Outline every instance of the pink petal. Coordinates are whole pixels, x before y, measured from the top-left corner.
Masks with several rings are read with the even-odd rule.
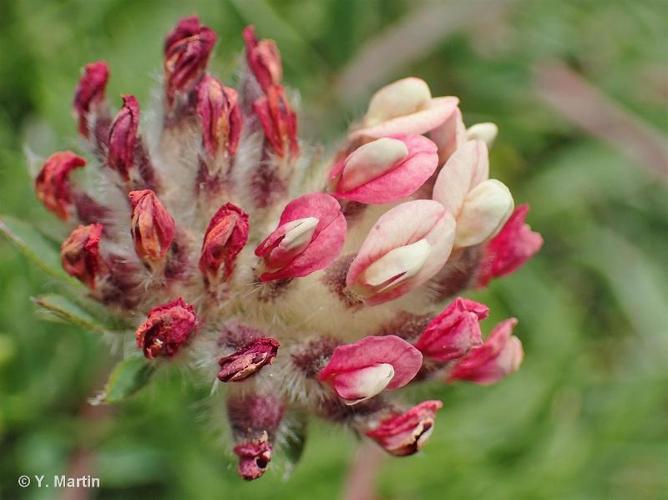
[[[376,304],[399,297],[425,282],[440,270],[449,257],[454,239],[455,224],[452,217],[440,203],[430,200],[414,200],[397,206],[385,213],[372,228],[349,268],[346,280],[347,286],[352,288],[370,304]],[[375,283],[385,275],[389,278],[381,283]]]
[[[433,189],[433,199],[441,203],[457,218],[461,210],[467,194],[476,186],[489,177],[489,164],[487,146],[483,141],[468,141],[457,149],[448,160],[439,173]]]
[[[438,165],[438,157],[435,144],[425,137],[418,135],[409,136],[397,135],[379,139],[361,146],[335,167],[332,173],[332,178],[335,183],[335,195],[339,198],[366,203],[381,204],[399,200],[413,194],[431,177]],[[398,147],[403,144],[404,148]]]
[[[467,139],[465,126],[463,122],[461,111],[457,108],[447,119],[444,123],[429,133],[429,137],[435,142],[438,148],[439,160],[441,164],[447,161],[456,150],[465,143]]]
[[[410,114],[394,118],[373,126],[362,128],[355,131],[349,137],[350,141],[354,142],[361,139],[374,139],[399,134],[424,134],[436,128],[445,122],[456,109],[459,101],[456,97],[440,97],[432,99],[427,108]]]
[[[375,384],[373,379],[386,376],[389,370],[380,365],[391,365],[393,372],[391,379],[386,385],[387,389],[395,389],[404,386],[414,378],[422,364],[422,356],[420,352],[403,339],[393,335],[366,337],[355,343],[338,346],[334,351],[328,365],[319,373],[319,380],[332,384],[341,398],[352,401],[369,398],[377,394],[384,389],[385,385]],[[364,390],[372,386],[374,387],[371,393]]]
[[[478,281],[478,286],[486,286],[492,278],[500,277],[512,273],[520,267],[539,251],[543,244],[543,239],[539,233],[532,231],[529,225],[524,222],[530,207],[526,203],[517,207],[512,215],[501,230],[485,247],[482,261],[480,267]]]
[[[448,381],[463,380],[485,385],[497,382],[518,369],[523,359],[523,351],[521,341],[516,337],[512,335],[512,331],[517,322],[516,318],[510,318],[500,323],[495,327],[486,341],[481,345],[472,349],[467,355],[459,360],[450,373]]]
[[[286,206],[281,216],[277,227],[255,250],[256,255],[263,258],[267,271],[259,277],[263,281],[305,276],[328,266],[338,255],[345,241],[346,223],[339,204],[332,196],[322,193],[311,193],[295,199]],[[286,242],[285,238],[294,228],[292,222],[304,219],[303,223],[310,224],[313,219],[317,219],[317,224],[310,234],[310,239],[296,247],[290,242]]]
[[[414,454],[422,448],[433,430],[436,412],[442,407],[442,402],[435,400],[429,400],[421,403],[403,413],[393,415],[381,421],[375,429],[369,431],[365,434],[374,440],[389,453],[396,456],[406,456]]]
[[[479,321],[485,319],[488,315],[489,309],[483,304],[461,298],[457,298],[436,317],[430,323],[418,339],[415,345],[426,357],[442,362],[450,361],[459,358],[467,353],[474,346],[482,343]]]

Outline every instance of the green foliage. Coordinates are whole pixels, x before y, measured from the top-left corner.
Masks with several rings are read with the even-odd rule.
[[[415,74],[428,80],[435,94],[459,95],[468,122],[495,120],[502,131],[492,151],[492,171],[511,187],[517,201],[531,203],[530,224],[543,233],[547,245],[528,267],[474,295],[491,306],[493,317],[485,327],[510,314],[521,320],[517,332],[526,346],[526,361],[519,373],[495,387],[429,385],[406,395],[411,398],[441,397],[445,404],[426,452],[414,457],[385,461],[378,485],[381,498],[460,499],[645,499],[668,498],[668,266],[668,196],[664,184],[621,156],[618,150],[584,135],[535,95],[535,63],[556,58],[566,62],[607,95],[663,134],[668,132],[665,86],[668,44],[665,1],[517,0],[498,18],[460,28],[392,77]],[[105,58],[112,68],[109,95],[114,104],[122,93],[133,93],[146,102],[160,68],[162,36],[180,16],[196,12],[221,35],[212,69],[231,82],[241,46],[240,31],[246,23],[255,23],[262,36],[275,38],[282,50],[287,82],[302,91],[303,117],[300,126],[306,137],[331,139],[364,110],[363,99],[345,105],[332,83],[372,38],[428,3],[405,0],[197,0],[184,7],[183,2],[130,2],[126,0],[4,1],[0,16],[0,190],[1,229],[9,238],[0,241],[0,498],[52,498],[47,490],[17,488],[19,474],[64,474],[78,449],[89,449],[91,473],[101,478],[100,498],[338,498],[356,439],[322,422],[312,422],[301,462],[287,481],[276,471],[249,485],[236,478],[233,457],[219,445],[217,431],[225,423],[202,421],[201,413],[209,389],[194,386],[179,373],[161,369],[154,382],[112,411],[103,405],[92,410],[86,401],[103,387],[112,368],[107,346],[94,330],[123,328],[63,289],[56,247],[50,240],[55,220],[34,201],[24,151],[26,144],[40,157],[60,149],[76,149],[70,98],[82,64]],[[135,359],[112,373],[106,396],[113,400],[134,391],[151,371]],[[35,301],[60,317],[69,316],[79,327],[39,321],[28,298],[46,293]],[[490,3],[455,0],[452,5],[474,4],[484,13]],[[21,256],[9,240],[23,249],[40,245],[41,250]],[[28,220],[45,231],[37,232],[16,219]]]

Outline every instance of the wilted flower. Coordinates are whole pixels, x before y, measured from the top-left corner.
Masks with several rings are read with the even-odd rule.
[[[118,336],[133,337],[140,356],[129,353],[106,385],[117,401],[148,382],[152,372],[168,363],[180,364],[204,382],[213,384],[213,395],[226,401],[210,405],[213,412],[225,410],[241,477],[250,480],[262,476],[275,455],[298,456],[309,414],[356,430],[395,456],[410,455],[423,447],[433,428],[439,400],[405,405],[402,387],[428,380],[495,382],[517,369],[523,355],[520,341],[511,334],[516,320],[503,321],[483,343],[479,322],[489,314],[486,305],[460,297],[467,288],[486,285],[491,279],[514,271],[539,249],[543,240],[524,223],[527,208],[521,205],[512,216],[513,199],[505,185],[489,178],[488,151],[497,133],[495,124],[481,123],[467,129],[456,97],[436,97],[420,78],[404,78],[375,92],[365,115],[331,155],[311,154],[328,148],[300,148],[295,105],[283,84],[281,59],[274,41],[258,39],[252,26],[244,30],[245,58],[237,90],[213,77],[206,68],[217,36],[194,16],[181,20],[166,38],[161,108],[147,110],[155,119],[140,127],[139,102],[128,95],[113,119],[104,97],[109,70],[100,62],[86,66],[74,97],[78,129],[91,150],[85,185],[97,187],[93,195],[70,173],[87,162],[73,153],[63,151],[48,158],[34,183],[38,197],[50,211],[77,226],[61,247],[64,270],[87,285],[84,292],[120,318]]]

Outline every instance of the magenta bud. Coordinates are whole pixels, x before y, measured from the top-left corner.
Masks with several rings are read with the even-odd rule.
[[[265,439],[261,439],[239,444],[234,447],[233,451],[239,458],[238,472],[241,477],[248,481],[257,479],[263,475],[267,468],[271,460],[272,448],[265,435]]]
[[[484,319],[488,316],[489,310],[484,304],[461,298],[457,298],[437,316],[432,320],[418,339],[415,345],[425,356],[436,361],[445,362],[462,357],[473,347],[482,343],[479,321]]]
[[[276,340],[268,337],[264,337],[253,340],[233,354],[219,358],[219,364],[220,370],[218,374],[218,379],[223,382],[236,382],[244,380],[259,372],[261,368],[268,364],[271,364],[277,354],[280,343]]]
[[[87,226],[79,226],[75,229],[71,233],[61,246],[61,262],[64,270],[70,275],[82,282],[92,290],[95,290],[96,280],[106,268],[100,254],[100,242],[103,230],[102,224],[92,224]]]
[[[242,122],[242,116],[237,101],[237,90],[223,86],[218,80],[206,74],[198,86],[197,103],[197,112],[201,121],[203,145],[209,156],[215,157],[221,149],[229,156],[235,156],[241,134]]]
[[[337,257],[344,243],[346,231],[346,222],[338,202],[332,196],[322,193],[311,193],[300,197],[290,202],[282,212],[277,228],[255,249],[255,254],[263,259],[265,270],[259,278],[265,281],[305,276],[326,267]]]
[[[510,318],[498,324],[492,331],[490,335],[482,345],[475,347],[465,356],[458,361],[449,374],[448,381],[464,380],[484,385],[493,384],[508,375],[518,370],[524,355],[521,342],[516,336],[512,336],[512,331],[517,322],[516,318]]]
[[[123,98],[123,105],[114,119],[109,132],[109,138],[108,165],[119,173],[123,180],[128,181],[130,178],[130,170],[133,166],[134,160],[135,149],[137,145],[138,138],[137,134],[139,125],[140,111],[139,103],[135,97],[130,95],[125,95]]]
[[[199,264],[199,268],[208,282],[213,283],[221,280],[227,280],[232,274],[237,256],[247,243],[249,230],[248,215],[238,207],[228,202],[216,212],[209,223],[204,236]]]
[[[396,389],[405,385],[413,379],[422,365],[422,356],[420,352],[406,341],[394,335],[366,337],[353,344],[347,344],[336,347],[329,362],[318,376],[320,381],[330,384],[338,395],[348,404],[355,404],[375,396],[386,389]]]
[[[40,172],[35,180],[35,188],[37,196],[47,209],[63,220],[68,220],[74,202],[72,189],[70,183],[69,177],[72,170],[76,168],[80,168],[86,165],[85,159],[69,151],[55,153],[48,158],[44,164]]]
[[[403,413],[396,414],[382,420],[376,428],[365,434],[374,440],[389,453],[395,456],[406,456],[414,454],[423,447],[433,430],[436,412],[442,407],[442,402],[435,400],[430,400],[421,403]]]
[[[271,87],[280,84],[282,77],[282,65],[279,51],[274,41],[265,39],[258,41],[255,34],[255,28],[252,26],[247,26],[242,32],[246,47],[246,58],[248,66],[258,83],[266,94]]]
[[[175,223],[173,218],[162,204],[153,191],[147,190],[133,191],[128,194],[132,209],[131,218],[131,233],[137,255],[145,262],[154,263],[164,259],[174,238],[175,230]]]
[[[109,76],[109,71],[107,63],[103,61],[96,61],[85,66],[83,73],[76,88],[73,104],[74,111],[78,119],[78,126],[79,132],[84,138],[89,138],[89,113],[95,113],[100,106],[104,104],[105,90]]]
[[[149,312],[146,321],[136,330],[136,344],[143,352],[145,357],[151,359],[158,357],[172,357],[179,351],[182,346],[188,343],[197,326],[197,321],[194,308],[179,297],[174,301],[154,308]]]
[[[299,154],[299,148],[297,134],[297,119],[296,114],[287,101],[285,97],[283,88],[280,86],[276,86],[269,89],[268,95],[258,98],[253,104],[253,109],[259,120],[263,129],[265,138],[273,151],[278,157],[284,157],[288,155],[295,156]]]
[[[178,94],[187,94],[193,90],[205,72],[208,61],[217,38],[214,32],[209,28],[201,25],[197,17],[193,16],[182,19],[166,37],[164,49],[165,58],[164,63],[165,85],[166,96],[168,105],[171,106]]]
[[[499,233],[484,246],[483,257],[480,265],[478,277],[478,286],[484,287],[494,278],[500,277],[511,273],[518,269],[540,250],[543,244],[543,238],[539,233],[532,231],[529,225],[524,222],[530,207],[527,203],[517,207]]]

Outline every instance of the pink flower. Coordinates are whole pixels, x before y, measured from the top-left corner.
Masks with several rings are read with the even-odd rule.
[[[396,206],[380,217],[368,235],[350,266],[346,279],[347,286],[363,297],[368,304],[378,304],[402,296],[428,280],[438,272],[448,259],[453,245],[455,230],[454,219],[440,203],[430,200],[414,200]]]
[[[249,230],[248,215],[242,209],[228,202],[216,212],[209,223],[204,236],[199,264],[199,268],[209,283],[213,283],[220,279],[227,280],[233,272],[236,258],[246,244]]]
[[[522,361],[524,355],[521,341],[516,337],[512,335],[512,331],[517,322],[516,318],[510,318],[498,324],[492,331],[490,335],[482,345],[475,347],[465,356],[456,363],[448,377],[449,381],[463,380],[485,385],[497,382],[518,369]]]
[[[517,207],[512,215],[497,235],[489,241],[484,248],[482,260],[479,269],[478,286],[484,287],[494,278],[503,276],[512,273],[520,267],[539,251],[543,244],[543,240],[540,234],[531,230],[529,225],[524,222],[530,207],[527,203]]]
[[[103,230],[102,224],[92,224],[87,226],[78,226],[61,245],[61,262],[64,270],[70,275],[76,278],[91,289],[95,290],[96,279],[104,271],[105,267],[100,254],[100,242]]]
[[[197,99],[197,112],[201,121],[203,144],[204,148],[211,157],[215,157],[221,148],[231,157],[236,153],[240,137],[242,124],[242,116],[237,101],[237,90],[223,86],[217,79],[209,75],[205,75],[199,85]]]
[[[223,382],[237,382],[245,380],[253,375],[266,365],[271,363],[277,354],[279,346],[279,342],[273,338],[267,337],[261,337],[253,340],[231,355],[225,356],[219,359],[219,368],[218,379]]]
[[[139,104],[135,96],[127,95],[123,97],[123,106],[116,116],[110,128],[109,135],[108,165],[119,173],[123,180],[128,181],[130,178],[130,170],[133,166],[134,162],[134,155],[138,139],[137,135],[139,123],[140,113]]]
[[[96,61],[85,66],[83,75],[80,79],[76,89],[73,104],[74,110],[77,116],[79,125],[79,133],[86,138],[89,136],[89,131],[88,114],[104,102],[105,90],[109,76],[109,70],[105,61]]]
[[[437,316],[432,320],[418,339],[415,346],[427,357],[440,362],[445,362],[462,357],[473,347],[482,343],[479,321],[484,319],[488,316],[489,310],[487,306],[467,299],[457,298]]]
[[[260,276],[260,280],[265,281],[305,276],[326,267],[337,257],[344,243],[346,231],[346,222],[338,202],[332,196],[322,193],[311,193],[300,197],[290,202],[282,212],[277,228],[255,249],[255,254],[263,259],[265,270]]]
[[[397,135],[378,139],[360,146],[344,159],[336,163],[330,175],[336,197],[359,202],[381,204],[399,200],[412,194],[430,178],[438,166],[438,158],[436,145],[428,139],[419,135]]]
[[[205,72],[208,61],[217,38],[215,33],[207,27],[200,24],[199,19],[195,16],[183,18],[168,35],[165,41],[164,50],[165,57],[164,62],[165,85],[168,104],[171,106],[177,94],[181,93],[186,94],[193,90]]]
[[[35,188],[37,196],[46,208],[63,220],[68,220],[73,203],[73,194],[69,179],[70,174],[73,169],[83,167],[87,164],[85,159],[69,151],[55,153],[47,159],[35,181]]]
[[[253,109],[261,124],[266,139],[275,154],[279,157],[285,157],[288,153],[295,157],[299,152],[299,148],[297,134],[297,119],[296,114],[292,109],[286,99],[282,86],[275,86],[270,88],[266,96],[258,98],[253,104]]]
[[[154,263],[164,259],[174,238],[175,228],[174,220],[152,190],[148,190],[133,191],[128,194],[132,209],[131,220],[131,232],[137,254],[144,262]]]
[[[149,312],[146,321],[136,330],[136,344],[143,352],[145,357],[151,359],[158,357],[173,357],[183,345],[187,344],[196,328],[197,322],[194,308],[179,297],[171,302],[154,308]]]
[[[499,231],[512,212],[514,204],[512,196],[504,184],[494,179],[489,179],[489,166],[487,146],[483,141],[468,141],[457,149],[442,168],[436,180],[433,191],[433,199],[444,205],[454,216],[457,222],[455,247],[465,247],[479,244],[487,240]]]
[[[405,456],[414,454],[423,447],[433,430],[436,412],[442,407],[442,402],[435,400],[430,400],[421,403],[403,413],[393,415],[381,421],[375,429],[369,431],[365,434],[374,440],[389,453],[395,456]]]
[[[272,86],[280,84],[282,77],[282,67],[280,53],[274,41],[266,39],[258,41],[255,34],[255,30],[254,26],[247,26],[243,31],[243,36],[246,46],[246,60],[249,68],[262,89],[266,94]]]
[[[331,385],[337,394],[349,405],[355,404],[375,396],[385,389],[396,389],[404,386],[414,378],[422,365],[422,356],[420,352],[403,339],[393,335],[386,336],[372,336],[366,337],[353,344],[347,344],[336,347],[329,362],[319,374],[318,379]]]
[[[398,134],[423,134],[435,129],[444,123],[457,109],[458,99],[454,97],[432,98],[428,85],[421,79],[411,77],[397,81],[382,88],[375,93],[371,100],[361,128],[353,132],[350,137],[351,142],[355,142],[360,139],[373,139]]]

